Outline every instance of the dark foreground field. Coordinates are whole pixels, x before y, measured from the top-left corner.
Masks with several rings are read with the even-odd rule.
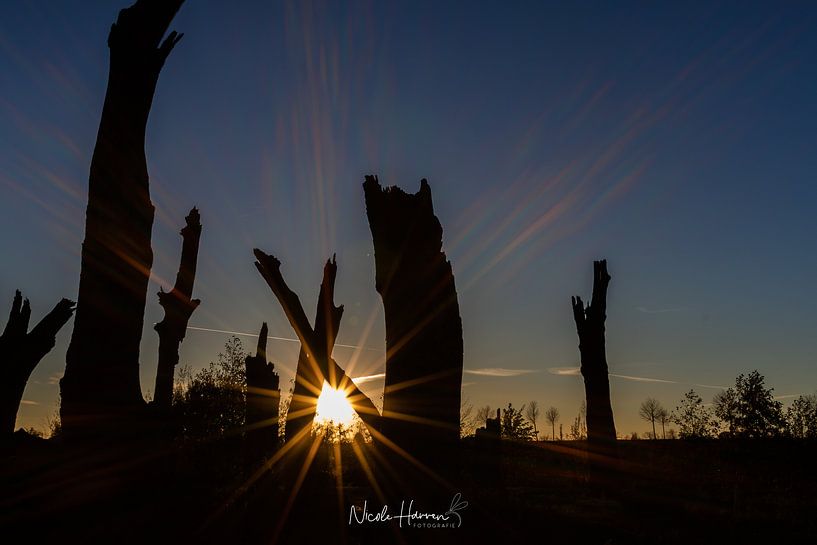
[[[320,446],[308,471],[302,471],[307,453],[293,453],[266,472],[244,467],[240,442],[222,442],[182,448],[157,441],[92,447],[29,438],[18,433],[13,444],[4,445],[0,467],[3,493],[0,508],[1,536],[24,536],[28,542],[58,543],[271,543],[547,543],[817,543],[817,499],[813,467],[817,454],[817,443],[788,441],[624,441],[618,443],[618,458],[588,455],[584,442],[520,444],[504,442],[498,467],[490,451],[467,439],[458,464],[439,482],[400,459],[370,446]],[[394,516],[414,498],[414,512],[446,513],[458,492],[461,525],[453,528],[420,528],[390,523],[349,521],[353,504],[378,514],[385,503]],[[336,471],[339,454],[344,471]]]

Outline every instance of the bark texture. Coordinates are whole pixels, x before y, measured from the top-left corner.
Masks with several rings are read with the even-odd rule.
[[[271,452],[276,448],[278,440],[280,392],[279,387],[279,377],[274,369],[274,365],[266,360],[266,350],[268,331],[267,323],[263,323],[260,332],[255,356],[248,356],[245,361],[247,390],[246,403],[247,448],[249,452],[249,460],[254,461],[260,459]]]
[[[457,444],[459,436],[463,351],[462,328],[452,268],[442,249],[442,227],[434,213],[430,187],[424,178],[417,194],[408,194],[396,187],[382,189],[376,176],[367,176],[364,185],[367,213],[373,240],[376,269],[376,288],[382,298],[385,316],[387,354],[382,427],[383,434],[411,453],[427,460],[439,460],[444,445]]]
[[[594,261],[594,279],[591,303],[585,307],[581,298],[577,296],[572,298],[573,313],[579,339],[579,346],[581,357],[581,373],[584,379],[586,396],[587,422],[587,434],[589,443],[616,443],[616,433],[611,405],[608,370],[605,345],[606,300],[608,285],[611,277],[608,273],[606,260]]]
[[[0,339],[0,372],[2,376],[0,383],[0,435],[13,433],[17,414],[27,382],[32,372],[43,357],[54,347],[56,334],[72,316],[76,304],[68,299],[62,299],[32,330],[28,331],[31,312],[28,299],[23,300],[20,291],[16,291],[8,321]]]
[[[304,429],[311,424],[315,414],[317,400],[325,379],[332,387],[345,390],[350,404],[370,431],[379,429],[380,415],[373,403],[352,381],[331,357],[331,352],[338,330],[343,309],[334,305],[334,285],[337,268],[334,258],[326,263],[318,304],[318,310],[314,330],[308,320],[298,297],[287,285],[280,271],[280,260],[255,248],[256,267],[278,300],[301,344],[295,387],[287,416],[286,441],[305,436]]]
[[[172,403],[174,374],[175,368],[179,361],[179,347],[185,335],[190,316],[200,304],[200,300],[191,298],[195,277],[199,244],[202,227],[198,210],[194,207],[186,218],[186,225],[181,231],[183,242],[181,260],[174,287],[170,292],[159,291],[158,295],[160,304],[164,311],[164,319],[153,327],[159,335],[159,353],[154,395],[154,406],[164,410],[170,408]]]
[[[150,242],[154,208],[150,200],[147,167],[144,146],[146,125],[160,71],[167,57],[182,36],[173,31],[162,39],[183,0],[138,0],[134,5],[121,11],[109,34],[110,63],[108,84],[95,148],[90,169],[88,201],[75,326],[66,358],[65,375],[61,381],[62,423],[65,433],[85,429],[118,428],[120,417],[140,413],[144,406],[139,380],[139,352],[148,282],[153,256]]]

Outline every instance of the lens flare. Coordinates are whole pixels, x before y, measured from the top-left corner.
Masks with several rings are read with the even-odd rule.
[[[328,423],[347,425],[351,425],[354,417],[354,411],[344,391],[332,388],[325,381],[317,403],[315,418],[315,423],[319,424]]]

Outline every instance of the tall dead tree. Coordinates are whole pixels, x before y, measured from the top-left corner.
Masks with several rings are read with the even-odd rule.
[[[164,36],[183,0],[138,0],[134,5],[121,11],[109,34],[108,41],[110,52],[109,79],[90,171],[88,201],[75,326],[66,358],[65,374],[61,382],[63,428],[67,432],[102,426],[116,427],[119,417],[137,414],[144,406],[139,379],[139,351],[149,276],[152,264],[151,233],[154,211],[150,198],[147,166],[144,148],[146,125],[160,71],[168,55],[182,37],[176,31]]]
[[[32,372],[43,357],[54,347],[56,334],[70,318],[74,312],[75,302],[63,298],[29,333],[28,329],[31,312],[28,298],[23,301],[20,291],[16,291],[8,321],[0,339],[0,373],[3,377],[0,381],[0,435],[13,432],[17,414],[27,382]]]
[[[424,178],[417,194],[408,194],[396,187],[382,189],[376,176],[365,176],[364,189],[368,219],[373,239],[376,269],[376,288],[383,300],[386,330],[386,363],[382,431],[384,435],[413,454],[425,459],[439,460],[442,447],[458,443],[463,361],[462,327],[452,267],[442,249],[442,226],[434,213],[430,187]]]
[[[305,424],[311,424],[315,412],[317,399],[325,379],[332,386],[347,392],[347,398],[366,426],[371,430],[378,430],[380,415],[373,403],[354,383],[331,357],[331,352],[339,326],[343,307],[335,307],[333,302],[336,267],[334,260],[326,263],[314,330],[309,322],[298,297],[287,285],[280,271],[280,260],[255,248],[256,267],[273,292],[301,343],[301,353],[296,374],[296,391],[305,392],[298,400],[293,396],[288,415],[287,429],[292,418],[302,437]],[[287,441],[298,435],[286,429]],[[298,389],[299,382],[305,389]]]
[[[285,436],[288,440],[298,435],[306,427],[311,426],[315,414],[317,401],[325,379],[334,388],[338,388],[337,377],[322,373],[319,368],[308,355],[306,347],[302,344],[299,353],[292,398],[288,409]],[[324,265],[323,277],[318,298],[315,322],[315,335],[317,344],[314,348],[316,359],[326,360],[331,356],[343,312],[343,306],[334,306],[334,288],[337,271],[335,256]]]
[[[245,361],[247,393],[246,398],[246,432],[248,456],[250,461],[255,461],[275,450],[278,440],[280,392],[279,387],[279,377],[274,369],[274,365],[267,361],[266,350],[268,331],[267,323],[263,323],[260,332],[255,356],[248,356]]]
[[[200,236],[202,228],[198,210],[194,207],[186,218],[186,225],[181,231],[183,242],[180,264],[173,289],[169,292],[160,291],[158,295],[160,304],[164,311],[164,319],[153,327],[159,335],[159,345],[158,364],[155,384],[154,405],[160,409],[168,409],[172,404],[174,372],[179,360],[179,347],[185,335],[189,319],[192,313],[200,304],[200,300],[191,298],[195,277]]]
[[[578,333],[581,358],[581,373],[584,379],[586,396],[586,416],[588,441],[595,444],[612,443],[616,442],[616,433],[611,405],[608,370],[606,357],[605,342],[606,302],[608,285],[611,277],[608,273],[606,260],[594,261],[594,279],[591,303],[586,307],[579,296],[572,297],[573,314]]]

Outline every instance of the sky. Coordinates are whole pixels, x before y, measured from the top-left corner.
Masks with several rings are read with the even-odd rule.
[[[638,418],[638,405],[650,395],[672,409],[691,387],[707,401],[742,372],[758,369],[779,397],[817,391],[816,183],[817,157],[817,8],[813,3],[623,2],[307,2],[187,0],[170,28],[185,33],[160,75],[145,143],[156,215],[153,231],[154,262],[141,349],[141,378],[146,395],[154,386],[158,339],[151,326],[163,317],[154,292],[171,285],[178,265],[183,218],[194,204],[204,224],[194,296],[202,300],[181,349],[181,362],[198,369],[216,358],[230,331],[253,334],[267,320],[272,337],[295,338],[280,308],[253,266],[253,246],[280,257],[283,273],[308,310],[315,306],[324,260],[338,254],[337,302],[346,306],[334,357],[355,378],[384,372],[385,332],[361,184],[366,173],[413,192],[428,178],[456,280],[464,331],[463,397],[475,406],[556,405],[566,432],[584,396],[570,295],[590,296],[593,259],[606,258],[612,278],[608,300],[607,347],[614,414],[620,435],[650,428]],[[62,297],[77,296],[88,174],[107,79],[107,33],[124,1],[65,2],[19,1],[0,5],[0,309],[9,309],[15,288],[30,298],[35,322]],[[42,428],[55,412],[72,321],[29,380],[17,425]],[[297,359],[298,343],[272,339],[267,351],[288,389]],[[377,402],[382,392],[382,377],[360,384]],[[241,336],[249,349],[256,338]]]

